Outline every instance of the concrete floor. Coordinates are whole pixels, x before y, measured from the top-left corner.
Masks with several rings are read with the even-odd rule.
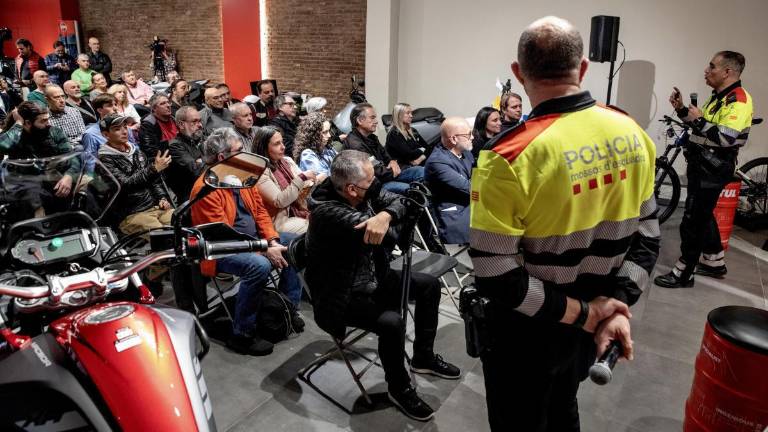
[[[307,327],[305,333],[277,345],[273,354],[266,357],[249,357],[236,354],[214,341],[211,351],[203,363],[204,373],[212,398],[217,425],[221,431],[333,431],[340,430],[365,431],[488,431],[481,363],[465,354],[463,324],[450,300],[442,303],[436,351],[463,369],[462,380],[450,381],[419,376],[415,378],[420,394],[438,413],[433,421],[422,423],[408,419],[386,401],[383,372],[374,366],[362,380],[374,397],[373,409],[361,404],[360,395],[340,361],[331,361],[312,377],[319,386],[333,395],[354,412],[351,417],[295,377],[297,371],[332,346],[330,339],[313,323],[310,305],[302,305]],[[685,404],[689,392],[707,313],[714,308],[725,305],[746,305],[768,308],[768,254],[759,248],[766,237],[766,233],[750,233],[737,228],[732,248],[727,253],[728,276],[721,280],[698,278],[694,289],[668,290],[652,286],[633,308],[632,332],[635,345],[635,361],[616,366],[613,381],[602,388],[589,382],[582,383],[579,394],[582,430],[590,432],[610,431],[647,432],[681,431]],[[656,273],[668,272],[679,254],[679,212],[662,227],[663,242]],[[371,337],[363,341],[362,346],[374,352],[377,341]]]

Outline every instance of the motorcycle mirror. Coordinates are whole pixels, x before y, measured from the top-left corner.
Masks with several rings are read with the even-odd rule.
[[[268,162],[267,158],[248,152],[239,152],[211,166],[206,172],[204,178],[205,184],[213,188],[220,189],[234,189],[249,188],[255,186],[259,178],[266,169]]]

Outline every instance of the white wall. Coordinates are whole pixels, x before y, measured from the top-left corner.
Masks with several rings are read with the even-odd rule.
[[[621,17],[619,38],[627,48],[627,62],[614,81],[612,102],[629,111],[658,143],[660,132],[658,118],[672,112],[667,100],[673,84],[680,88],[686,99],[689,92],[698,92],[701,104],[711,90],[704,84],[703,71],[714,51],[730,49],[742,52],[748,60],[743,79],[744,85],[754,98],[756,116],[768,116],[768,26],[764,20],[768,15],[768,2],[760,0],[734,0],[727,2],[711,0],[647,0],[643,1],[617,0],[551,0],[536,2],[512,0],[405,0],[400,3],[399,22],[397,28],[397,78],[390,77],[388,67],[367,68],[368,91],[383,83],[382,77],[387,76],[387,85],[397,82],[396,101],[404,101],[416,106],[436,106],[448,115],[473,116],[481,106],[488,105],[496,95],[495,80],[513,78],[509,66],[516,56],[517,42],[523,29],[534,20],[545,15],[557,15],[570,21],[579,28],[585,41],[585,54],[588,47],[591,17],[595,15],[613,15]],[[609,63],[591,63],[583,87],[601,102],[605,101]],[[768,124],[754,128],[748,147],[742,151],[741,162],[759,155],[768,155]],[[380,113],[390,111],[391,107],[376,106]],[[377,36],[369,26],[369,39],[377,40]],[[513,91],[523,94],[520,85],[513,85]],[[369,0],[369,8],[382,0]],[[524,110],[529,111],[531,106],[524,100]]]

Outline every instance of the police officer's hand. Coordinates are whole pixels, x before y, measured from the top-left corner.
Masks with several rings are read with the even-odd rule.
[[[601,323],[597,329],[594,339],[597,346],[597,357],[599,358],[605,351],[612,340],[617,340],[621,343],[623,350],[623,357],[629,360],[633,360],[633,344],[631,336],[629,319],[625,315],[618,313],[608,318]]]
[[[688,110],[688,116],[685,118],[693,120],[697,119],[702,116],[702,112],[701,111],[698,107],[693,105],[689,105]]]
[[[586,332],[594,333],[601,322],[615,314],[622,314],[631,319],[631,314],[629,311],[629,307],[624,303],[616,299],[600,296],[589,302],[589,314],[583,328]]]

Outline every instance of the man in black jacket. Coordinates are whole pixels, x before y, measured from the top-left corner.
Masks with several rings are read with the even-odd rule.
[[[193,106],[183,106],[177,112],[175,118],[179,131],[178,135],[170,142],[169,146],[172,162],[168,170],[167,179],[169,185],[178,198],[178,202],[183,202],[190,198],[190,192],[195,182],[205,169],[201,144],[204,134],[202,128],[200,113]]]
[[[171,107],[169,99],[166,95],[158,93],[152,96],[149,101],[151,114],[144,118],[141,123],[140,130],[140,145],[143,152],[150,157],[154,157],[157,154],[168,149],[168,143],[175,138],[178,133],[178,128],[171,114]]]
[[[344,142],[344,148],[361,151],[371,156],[376,178],[383,184],[383,189],[403,195],[411,182],[422,182],[424,178],[424,168],[420,166],[411,166],[401,171],[399,164],[393,160],[374,134],[378,126],[377,115],[372,105],[368,103],[360,103],[353,108],[350,114],[350,118],[353,128]]]
[[[400,222],[405,216],[406,211],[397,195],[382,190],[367,153],[345,149],[334,159],[331,169],[331,177],[322,182],[312,194],[310,202],[311,216],[306,239],[308,258],[306,278],[314,299],[315,320],[321,328],[337,338],[343,338],[347,324],[375,332],[379,338],[379,352],[387,381],[389,398],[409,417],[423,421],[431,419],[435,413],[417,394],[404,367],[404,322],[400,314],[400,273],[389,269],[389,248],[381,245],[391,225]],[[460,375],[459,369],[445,361],[432,350],[437,329],[437,316],[440,297],[440,287],[436,278],[425,274],[412,273],[411,294],[416,301],[414,354],[410,369],[415,372],[430,374],[449,379],[457,379]]]
[[[270,120],[277,115],[277,111],[274,106],[275,88],[271,80],[262,80],[257,83],[258,94],[259,100],[255,103],[250,105],[253,111],[254,121],[255,126],[260,127],[266,126]]]
[[[110,57],[100,50],[100,43],[98,39],[92,36],[88,41],[88,45],[90,49],[88,55],[91,69],[99,73],[103,74],[108,84],[112,85],[112,81],[110,75],[112,71],[112,63]]]
[[[165,226],[170,223],[173,210],[171,200],[162,185],[160,173],[168,167],[171,161],[168,151],[156,155],[151,163],[142,151],[128,141],[127,123],[129,118],[111,113],[98,123],[107,143],[99,148],[99,158],[105,166],[115,177],[121,186],[121,191],[112,207],[114,222],[118,223],[120,231],[126,234]]]
[[[277,116],[268,121],[268,125],[280,128],[282,132],[283,142],[285,146],[285,154],[293,155],[293,144],[297,130],[297,110],[296,103],[292,97],[287,95],[279,95],[275,101],[275,106],[278,111]]]

